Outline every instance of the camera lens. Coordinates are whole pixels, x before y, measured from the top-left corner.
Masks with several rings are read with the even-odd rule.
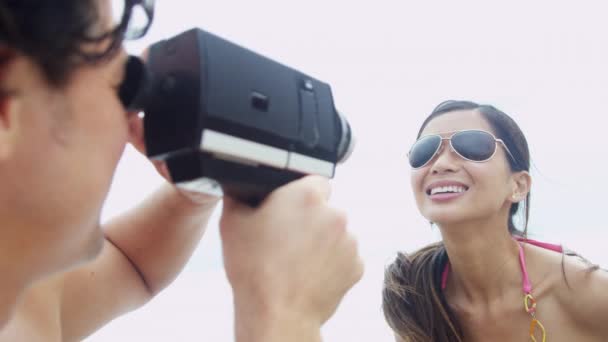
[[[338,144],[337,156],[338,158],[337,163],[343,163],[349,158],[353,151],[355,146],[356,140],[351,130],[351,128],[347,120],[343,116],[338,113],[338,117],[341,123],[341,136],[340,140]]]

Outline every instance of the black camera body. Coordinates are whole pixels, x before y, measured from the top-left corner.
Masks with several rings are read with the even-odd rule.
[[[165,161],[173,182],[178,186],[194,191],[228,195],[254,205],[277,187],[308,174],[317,174],[330,178],[334,176],[336,164],[348,158],[354,146],[354,140],[348,122],[336,111],[330,85],[199,29],[193,29],[152,45],[145,65],[137,57],[129,57],[125,79],[120,90],[121,99],[128,110],[144,110],[145,141],[148,157]]]

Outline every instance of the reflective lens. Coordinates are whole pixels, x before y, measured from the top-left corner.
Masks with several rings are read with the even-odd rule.
[[[153,17],[154,1],[152,0],[143,0],[135,4],[131,10],[129,22],[125,32],[125,39],[136,39],[144,36],[151,24],[152,18]]]
[[[136,39],[145,35],[151,24],[153,19],[155,0],[112,0],[112,15],[114,23],[118,29],[124,33],[124,39]]]
[[[496,139],[491,133],[478,130],[466,130],[454,134],[449,138],[443,138],[438,135],[429,135],[418,140],[411,149],[409,155],[409,162],[412,168],[420,168],[427,164],[435,155],[439,149],[443,140],[450,140],[451,148],[464,159],[477,162],[481,162],[489,160],[494,154],[496,150]],[[507,152],[510,154],[507,148]]]
[[[496,148],[496,139],[490,134],[484,131],[471,130],[455,133],[451,138],[451,143],[454,150],[464,158],[467,159],[478,162],[487,160],[493,156]]]
[[[132,9],[131,17],[129,23],[125,32],[125,39],[134,39],[143,36],[144,31],[148,25],[149,20],[142,7],[137,6]]]
[[[118,26],[122,23],[124,14],[125,14],[125,0],[113,0],[111,1],[112,11],[112,22],[114,26]]]
[[[410,164],[412,168],[419,168],[423,166],[430,161],[438,150],[441,145],[442,140],[440,136],[436,135],[430,135],[422,138],[417,141],[412,148],[408,156]]]

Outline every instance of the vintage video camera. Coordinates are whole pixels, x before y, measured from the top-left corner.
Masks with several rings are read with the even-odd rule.
[[[144,112],[145,141],[148,157],[165,161],[173,181],[178,187],[218,195],[225,194],[255,205],[275,188],[308,174],[316,174],[330,178],[334,176],[336,164],[345,161],[354,149],[354,137],[348,122],[336,111],[330,86],[299,71],[283,65],[200,29],[191,29],[172,38],[152,44],[145,65],[139,58],[131,56],[128,60],[125,79],[119,90],[120,99],[129,110],[140,110]]]

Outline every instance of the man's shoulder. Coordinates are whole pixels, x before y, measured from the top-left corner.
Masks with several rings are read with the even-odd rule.
[[[60,304],[62,275],[58,276],[54,276],[36,283],[24,292],[17,305],[11,319],[0,332],[0,342],[11,341],[61,341]]]

